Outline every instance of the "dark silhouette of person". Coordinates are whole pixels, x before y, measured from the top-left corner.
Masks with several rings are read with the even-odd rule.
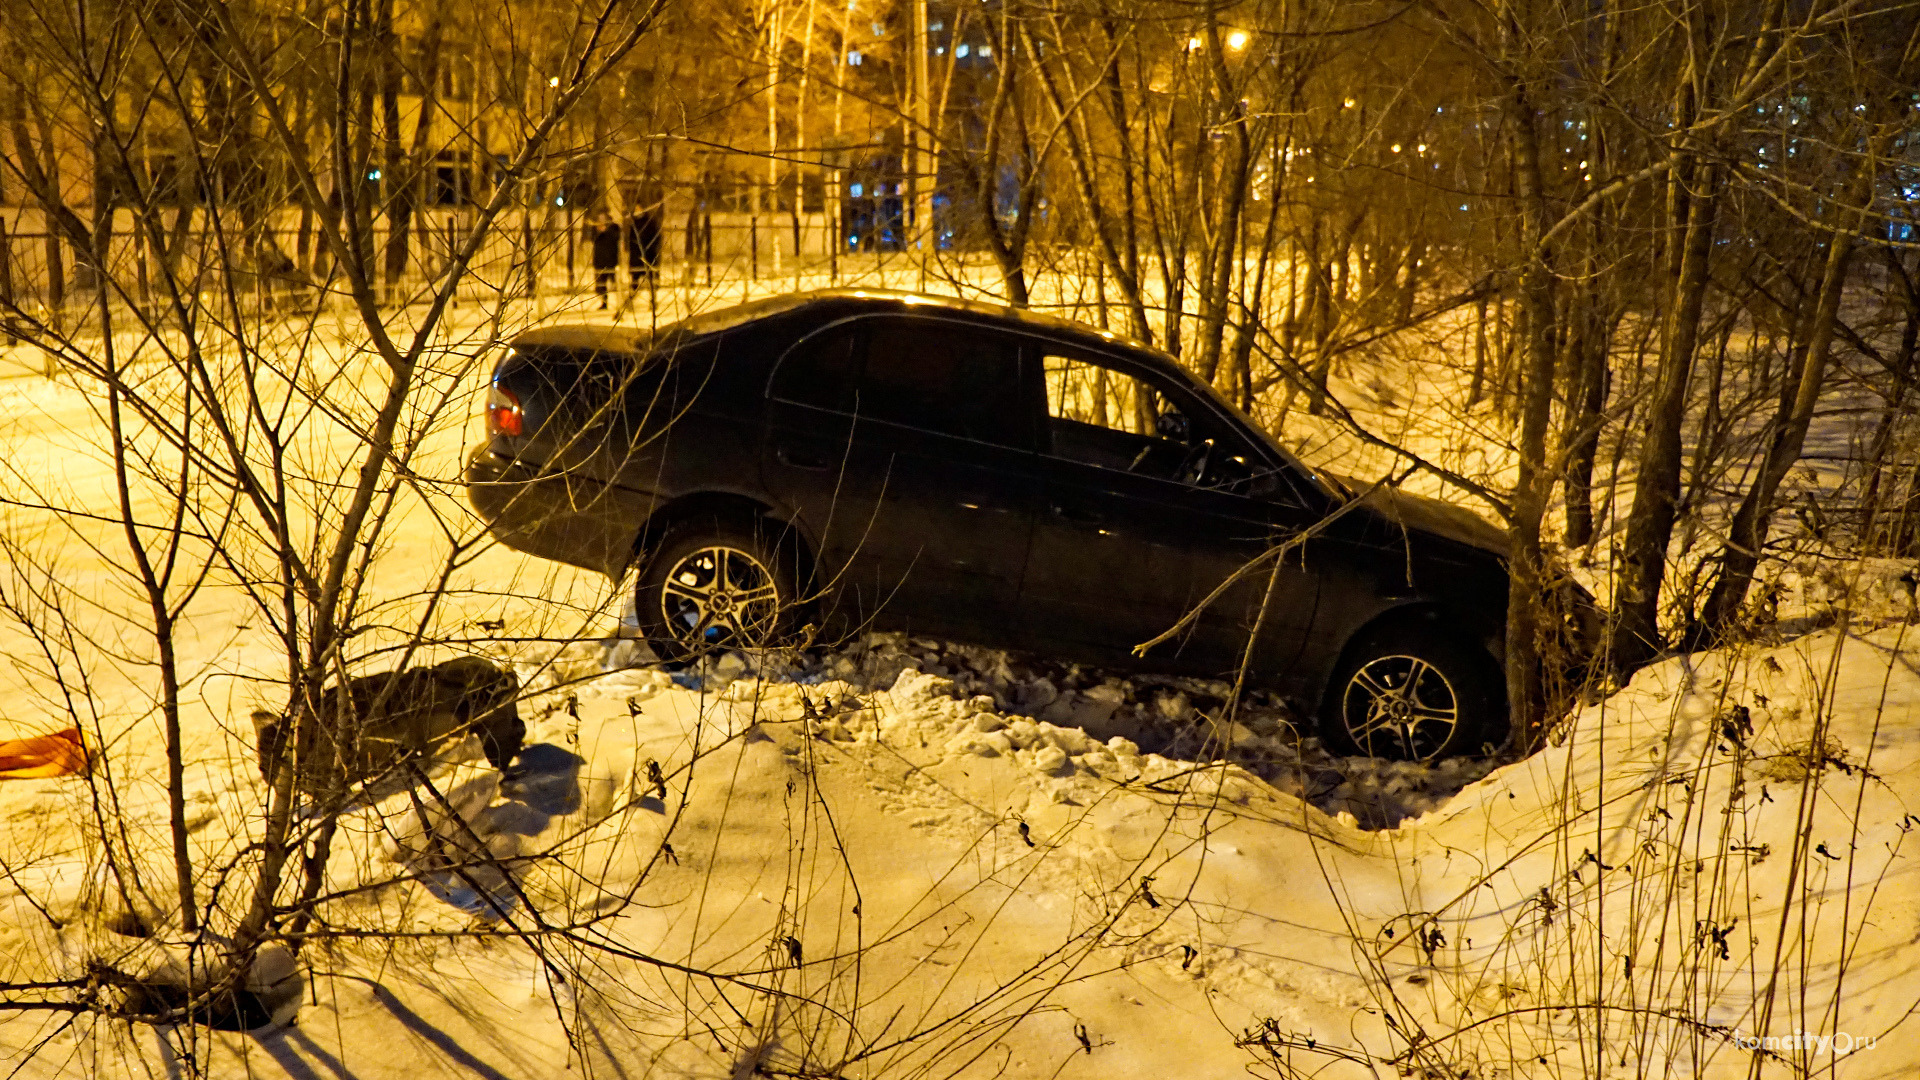
[[[632,286],[637,289],[645,279],[653,278],[658,272],[663,226],[660,202],[655,202],[632,212],[625,225],[625,240]]]
[[[600,308],[608,308],[608,293],[613,284],[618,269],[621,235],[621,228],[609,215],[601,214],[588,226],[588,236],[592,250],[592,262],[595,274],[595,291],[600,299]]]

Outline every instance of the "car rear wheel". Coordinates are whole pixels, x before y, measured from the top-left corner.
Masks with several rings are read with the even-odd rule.
[[[1322,735],[1335,752],[1398,760],[1423,761],[1478,752],[1486,743],[1504,739],[1503,695],[1498,673],[1490,657],[1440,638],[1436,632],[1408,628],[1369,636],[1351,648],[1334,675],[1322,712]]]
[[[656,653],[669,660],[687,660],[711,651],[729,649],[764,649],[788,643],[798,600],[795,559],[760,526],[720,521],[709,521],[673,527],[647,562],[636,584],[636,612],[641,630]]]

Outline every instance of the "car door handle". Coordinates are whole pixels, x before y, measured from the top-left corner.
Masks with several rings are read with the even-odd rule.
[[[823,471],[832,467],[831,462],[821,457],[801,451],[797,451],[787,447],[779,447],[776,451],[776,456],[780,462],[794,468],[813,471]]]
[[[1067,521],[1084,524],[1098,524],[1104,521],[1104,516],[1087,509],[1054,503],[1049,507],[1053,515]]]

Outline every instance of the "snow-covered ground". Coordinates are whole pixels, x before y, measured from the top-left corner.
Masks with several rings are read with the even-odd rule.
[[[588,1075],[745,1075],[756,1060],[775,1075],[811,1074],[855,1056],[842,1075],[1231,1076],[1266,1055],[1238,1044],[1270,1022],[1303,1073],[1332,1062],[1329,1050],[1393,1059],[1421,1032],[1413,1062],[1445,1061],[1480,1076],[1743,1075],[1756,1054],[1733,1040],[1803,1031],[1877,1045],[1800,1061],[1858,1076],[1907,1076],[1920,1060],[1908,1014],[1920,991],[1907,951],[1920,931],[1910,832],[1920,800],[1920,678],[1903,621],[1845,637],[1832,629],[1766,649],[1664,663],[1579,717],[1563,745],[1491,773],[1436,810],[1381,832],[1327,814],[1235,765],[1147,754],[1129,739],[1011,713],[901,648],[881,663],[899,670],[888,689],[871,691],[855,657],[791,679],[755,679],[738,660],[673,674],[645,668],[600,673],[596,645],[548,670],[566,683],[530,700],[531,744],[507,780],[477,762],[447,763],[434,783],[469,825],[400,792],[348,816],[326,922],[354,936],[310,945],[311,987],[295,1027],[250,1035],[210,1034],[213,1075],[553,1075],[570,1053]],[[115,936],[86,905],[83,874],[56,851],[86,800],[77,780],[9,784],[3,792],[12,869],[3,945],[18,978],[100,957],[134,968],[156,942]],[[159,1035],[83,1023],[42,1046],[26,1075],[132,1075],[165,1062]],[[257,800],[257,777],[232,767],[197,776],[194,795],[213,809]],[[517,878],[479,870],[462,881],[434,862],[432,835],[455,847],[482,842]],[[0,1023],[10,1057],[38,1042],[58,1021],[29,1013]],[[528,902],[557,932],[530,948]],[[1776,1049],[1763,1076],[1797,1057]],[[1750,734],[1729,719],[1744,705]]]
[[[517,666],[530,683],[528,748],[504,777],[466,748],[435,767],[431,790],[379,791],[343,819],[295,1023],[247,1034],[135,1027],[46,1012],[0,1012],[0,1056],[29,1076],[174,1076],[194,1053],[214,1076],[844,1076],[1572,1076],[1749,1075],[1909,1076],[1920,1066],[1920,979],[1909,959],[1920,925],[1910,832],[1920,815],[1920,668],[1914,661],[1910,564],[1826,562],[1789,574],[1776,638],[1657,665],[1576,716],[1549,750],[1519,763],[1397,767],[1330,759],[1258,700],[1227,717],[1220,685],[1129,678],[884,635],[806,657],[721,657],[682,672],[643,666],[614,630],[620,602],[603,581],[493,548],[456,573],[432,629]],[[70,614],[90,632],[86,717],[104,751],[95,778],[0,781],[0,980],[65,979],[95,959],[132,972],[178,962],[178,930],[169,921],[160,738],[149,678],[111,523],[57,522],[14,507],[4,525],[95,607]],[[275,647],[239,590],[219,585],[195,600],[187,629],[189,800],[196,866],[236,904],[263,800],[246,712],[272,700]],[[450,410],[428,425],[412,488],[374,563],[400,617],[467,519],[455,483],[482,372],[470,368],[433,385]],[[94,405],[62,382],[3,380],[8,470],[79,508],[109,496]],[[0,738],[67,723],[51,666],[11,624],[0,628]],[[129,936],[92,839],[101,814],[140,851],[153,937]],[[497,862],[454,873],[447,856],[484,848]]]

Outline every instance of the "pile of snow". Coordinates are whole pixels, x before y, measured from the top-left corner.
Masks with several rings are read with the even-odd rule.
[[[1750,605],[1758,615],[1756,631],[1765,640],[1780,641],[1812,629],[1829,627],[1844,616],[1855,630],[1920,621],[1920,603],[1916,597],[1916,586],[1920,584],[1920,566],[1910,559],[1854,557],[1821,544],[1817,549],[1795,556],[1774,567],[1756,587]]]
[[[744,676],[809,685],[832,679],[863,693],[890,688],[905,671],[947,679],[959,697],[982,698],[993,711],[1080,731],[1100,742],[1117,738],[1156,754],[1179,760],[1231,762],[1277,789],[1366,828],[1386,828],[1435,808],[1495,767],[1491,760],[1468,758],[1418,764],[1333,755],[1314,732],[1314,727],[1264,691],[1249,691],[1234,703],[1232,684],[1222,680],[1116,673],[1094,667],[890,632],[869,632],[842,649],[759,655],[725,651],[670,675],[677,685],[718,691]],[[606,642],[599,661],[608,671],[645,663],[653,658],[637,641],[616,638]],[[580,677],[581,668],[564,664],[545,675],[549,681]]]

